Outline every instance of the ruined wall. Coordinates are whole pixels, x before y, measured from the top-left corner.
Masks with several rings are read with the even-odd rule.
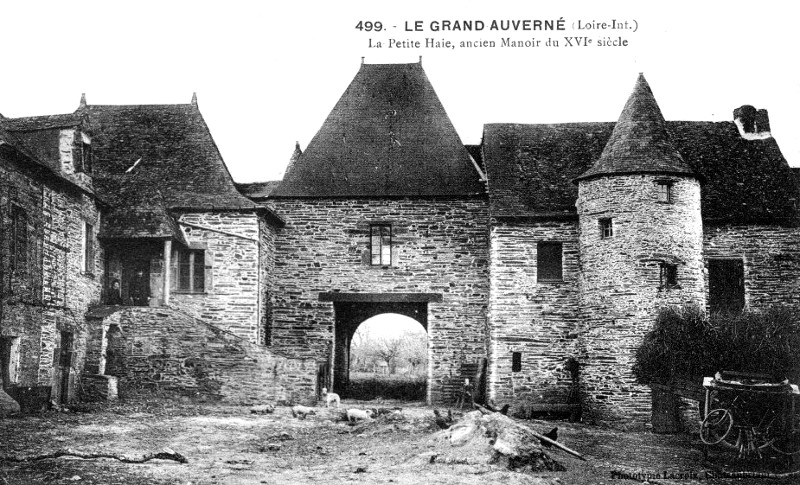
[[[495,223],[491,232],[490,272],[491,280],[489,315],[490,334],[489,393],[498,403],[515,400],[566,403],[571,385],[570,373],[564,370],[564,363],[568,357],[579,358],[577,342],[579,322],[578,280],[579,266],[577,222],[543,222],[539,223]],[[562,242],[562,265],[563,279],[559,281],[538,281],[537,264],[537,247],[539,242]],[[521,370],[512,372],[512,352],[521,352]]]
[[[244,404],[280,401],[309,403],[315,396],[316,368],[314,361],[286,357],[193,317],[178,310],[167,308],[127,307],[108,314],[99,313],[89,316],[95,329],[103,329],[107,343],[104,357],[100,345],[103,339],[93,338],[88,360],[91,367],[99,367],[99,358],[105,357],[105,374],[119,377],[119,390],[121,397],[133,391],[158,389],[174,391],[193,396],[200,396]]]
[[[86,331],[83,314],[89,306],[99,300],[103,262],[103,253],[96,238],[96,229],[99,225],[99,212],[91,196],[61,182],[45,182],[11,164],[1,163],[0,168],[2,187],[0,197],[3,225],[2,261],[4,286],[1,333],[5,336],[20,338],[20,364],[17,384],[22,387],[53,386],[53,399],[61,398],[61,374],[66,374],[68,385],[66,400],[76,397],[75,389],[83,364],[82,354],[85,348]],[[27,218],[25,267],[10,268],[11,242],[4,236],[12,231],[10,218],[13,206],[24,209]],[[96,227],[89,239],[96,249],[90,271],[84,271],[84,245],[83,232],[85,221]],[[64,369],[58,368],[62,331],[73,333],[72,359]],[[31,163],[16,159],[17,163]]]
[[[443,294],[443,302],[428,304],[430,398],[435,402],[451,400],[460,386],[461,363],[472,363],[486,355],[486,309],[488,302],[488,221],[486,199],[427,200],[411,199],[385,200],[315,199],[301,200],[275,199],[268,204],[287,224],[279,230],[276,243],[275,284],[272,337],[273,347],[292,355],[310,357],[322,363],[331,361],[335,318],[333,303],[319,301],[319,293],[333,291],[375,293],[409,292]],[[370,266],[369,226],[376,223],[392,224],[392,267]]]
[[[719,258],[740,258],[744,261],[746,309],[761,309],[775,305],[787,305],[800,307],[800,252],[800,228],[771,225],[721,225],[705,224],[704,229],[704,259]],[[706,271],[706,285],[708,276]]]
[[[170,305],[237,335],[252,342],[257,342],[259,328],[261,294],[259,290],[259,280],[261,271],[259,246],[260,224],[258,215],[252,212],[203,212],[182,214],[179,219],[181,227],[188,242],[194,247],[205,249],[205,290],[201,293],[188,293],[173,289]]]
[[[649,175],[607,176],[580,182],[577,205],[580,227],[579,239],[582,269],[579,283],[583,325],[580,340],[585,358],[581,374],[585,405],[590,418],[607,421],[624,420],[633,425],[648,423],[650,411],[649,388],[635,384],[631,370],[635,351],[643,335],[651,328],[658,310],[665,306],[693,304],[704,305],[706,300],[702,254],[703,237],[700,209],[700,183],[694,179],[672,177],[672,203],[658,202],[657,183],[665,177]],[[665,287],[660,284],[660,267],[662,262],[677,265],[677,286]],[[601,238],[600,222],[602,218],[612,218],[613,236]]]

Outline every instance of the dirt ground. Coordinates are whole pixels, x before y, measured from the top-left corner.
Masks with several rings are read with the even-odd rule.
[[[188,458],[187,464],[155,459],[143,464],[127,464],[111,459],[83,459],[63,457],[23,463],[0,461],[0,484],[294,484],[317,483],[434,484],[596,484],[659,483],[754,483],[753,479],[724,480],[707,478],[699,445],[688,435],[666,436],[643,432],[623,432],[585,425],[546,421],[524,422],[541,433],[559,427],[559,441],[587,456],[586,463],[559,451],[548,450],[549,455],[568,468],[565,472],[521,473],[499,469],[494,465],[459,459],[459,452],[442,439],[433,420],[432,408],[420,404],[394,401],[342,402],[342,407],[403,407],[403,415],[392,420],[383,418],[355,426],[337,420],[337,412],[323,408],[303,421],[292,417],[289,407],[278,407],[273,415],[253,415],[248,407],[183,402],[169,399],[141,400],[95,405],[86,412],[49,412],[39,415],[0,419],[0,457],[28,457],[67,448],[86,453],[116,453],[136,458],[168,447]],[[663,476],[665,472],[695,479],[667,480],[646,480],[646,474]],[[430,458],[443,453],[467,464],[441,464]],[[789,480],[769,480],[769,483],[795,483]],[[620,478],[620,472],[635,479]]]

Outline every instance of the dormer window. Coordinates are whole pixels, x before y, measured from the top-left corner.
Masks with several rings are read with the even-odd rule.
[[[658,181],[657,184],[657,198],[658,202],[665,203],[673,203],[672,185],[673,186],[672,182],[668,181]]]

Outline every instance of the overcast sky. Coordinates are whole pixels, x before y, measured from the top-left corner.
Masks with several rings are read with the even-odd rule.
[[[666,1],[653,8],[650,2],[503,2],[499,1],[305,2],[177,2],[140,0],[135,2],[18,2],[3,4],[1,113],[9,117],[72,112],[84,91],[90,104],[139,104],[188,103],[196,90],[202,112],[236,181],[279,179],[297,140],[304,149],[358,70],[363,55],[368,63],[416,63],[421,54],[426,71],[464,143],[479,143],[484,122],[536,123],[616,120],[640,71],[644,72],[667,120],[731,120],[733,109],[745,103],[769,110],[772,130],[790,164],[800,167],[800,74],[793,2]],[[386,43],[391,39],[423,42],[426,37],[449,41],[518,39],[561,40],[561,48],[368,48],[369,39]],[[487,31],[491,20],[559,20],[564,18],[566,31],[506,32]],[[431,32],[430,23],[439,20],[482,20],[487,29],[480,32]],[[637,31],[575,31],[577,21],[635,21]],[[564,37],[590,37],[594,45],[581,48],[562,47]],[[381,21],[386,30],[377,33],[356,30],[358,21]],[[628,47],[599,47],[596,40],[607,37],[627,39]],[[404,25],[421,20],[424,32],[405,32]]]

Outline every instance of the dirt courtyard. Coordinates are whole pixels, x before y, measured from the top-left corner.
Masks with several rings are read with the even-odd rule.
[[[523,473],[501,470],[490,464],[443,464],[430,459],[446,447],[433,420],[432,408],[421,404],[394,401],[342,402],[343,407],[403,407],[402,417],[392,420],[381,418],[355,427],[337,419],[336,411],[319,407],[317,415],[303,420],[293,418],[289,407],[277,407],[274,414],[251,415],[249,407],[187,402],[161,398],[94,405],[88,412],[57,412],[0,419],[0,456],[27,457],[68,448],[79,452],[123,454],[135,458],[167,447],[187,457],[188,464],[156,459],[142,464],[129,464],[111,459],[50,458],[31,462],[0,461],[0,484],[294,484],[317,483],[435,484],[613,484],[642,483],[644,474],[676,473],[695,480],[649,480],[653,483],[744,483],[739,480],[706,479],[699,446],[687,435],[666,436],[643,432],[621,432],[580,424],[546,421],[524,422],[541,433],[558,426],[559,441],[583,454],[589,460],[584,462],[551,448],[548,453],[567,468],[566,472]],[[624,473],[637,479],[619,478]],[[770,483],[792,483],[770,479]]]

